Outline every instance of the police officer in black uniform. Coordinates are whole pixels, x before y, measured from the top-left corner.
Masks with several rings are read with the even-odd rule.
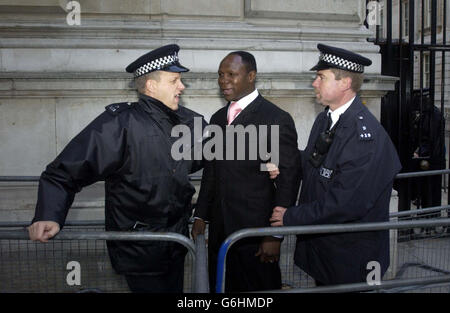
[[[178,62],[178,45],[168,45],[152,51],[140,57],[126,68],[127,72],[133,73],[139,94],[138,102],[112,104],[73,139],[40,176],[38,198],[34,219],[29,229],[30,239],[45,242],[58,233],[63,226],[69,209],[76,193],[86,186],[98,181],[105,181],[105,226],[107,231],[136,231],[175,232],[188,236],[188,220],[191,214],[191,200],[195,191],[187,175],[200,169],[203,162],[190,159],[175,160],[171,155],[171,148],[175,138],[171,138],[171,129],[178,124],[187,125],[193,133],[194,118],[198,118],[205,125],[203,118],[198,114],[179,105],[180,96],[185,87],[182,82],[180,73],[189,71]],[[186,249],[177,243],[153,241],[108,241],[107,246],[112,265],[116,272],[125,275],[132,292],[182,292],[184,263]],[[188,149],[194,147],[194,137]]]
[[[313,84],[317,100],[326,107],[325,111],[319,114],[313,125],[306,149],[302,153],[303,184],[298,206],[287,208],[275,207],[271,218],[272,226],[286,226],[378,222],[389,221],[389,204],[394,178],[401,168],[397,153],[388,135],[377,120],[362,103],[357,93],[362,85],[364,66],[372,65],[370,60],[358,54],[339,48],[319,44],[320,55],[319,62],[311,69],[318,72]],[[371,270],[378,267],[380,276],[384,274],[389,265],[389,230],[383,231],[331,234],[303,235],[297,237],[295,256],[295,263],[316,280],[317,285],[323,285],[364,282]]]

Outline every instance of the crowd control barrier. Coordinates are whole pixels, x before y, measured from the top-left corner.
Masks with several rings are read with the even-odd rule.
[[[250,237],[255,237],[277,235],[302,235],[315,234],[356,232],[400,229],[431,228],[450,226],[450,218],[439,218],[437,219],[431,219],[415,221],[401,221],[374,223],[336,224],[325,225],[301,226],[253,228],[243,229],[231,234],[223,243],[219,251],[217,270],[217,276],[216,293],[223,293],[225,289],[226,256],[231,246],[239,240]],[[382,287],[365,283],[353,286],[349,284],[348,286],[344,285],[312,288],[304,291],[315,292],[346,292],[368,290],[373,290],[390,287],[401,287],[414,285],[425,285],[438,282],[441,283],[450,283],[450,238],[444,234],[444,241],[443,246],[445,250],[440,249],[444,257],[443,263],[446,269],[439,269],[435,271],[446,275],[438,278],[434,277],[432,279],[424,278],[417,279],[410,281],[406,280],[402,282],[399,280],[387,282],[382,282]],[[278,290],[275,292],[301,292],[301,289],[295,289],[285,290]]]

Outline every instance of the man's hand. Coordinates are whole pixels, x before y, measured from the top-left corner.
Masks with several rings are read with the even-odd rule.
[[[254,256],[259,256],[262,263],[272,263],[277,262],[279,261],[280,253],[281,239],[275,237],[269,236],[265,237],[264,237],[257,252]]]
[[[275,179],[280,173],[279,169],[275,164],[271,163],[267,163],[266,165],[267,169],[269,172],[270,179]]]
[[[38,221],[29,226],[28,229],[30,239],[34,241],[47,242],[51,238],[55,236],[60,230],[60,225],[57,223],[53,221]]]
[[[194,221],[191,232],[192,237],[195,241],[198,234],[204,234],[205,232],[206,224],[202,219],[196,218]]]
[[[273,209],[273,213],[270,219],[271,225],[272,226],[283,226],[283,218],[285,213],[287,209],[283,207],[279,206],[277,206]]]

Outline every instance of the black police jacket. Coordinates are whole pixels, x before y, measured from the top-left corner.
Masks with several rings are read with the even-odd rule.
[[[63,226],[69,209],[76,193],[86,186],[98,181],[105,181],[105,226],[107,231],[130,231],[143,230],[167,232],[175,232],[188,236],[188,220],[191,214],[191,200],[195,190],[189,180],[188,174],[196,171],[202,167],[202,161],[186,160],[175,160],[171,155],[172,144],[178,139],[170,136],[173,125],[183,124],[189,127],[193,135],[194,117],[198,117],[203,128],[206,124],[201,116],[187,108],[181,107],[175,112],[170,110],[159,101],[141,94],[137,103],[120,103],[111,105],[72,140],[42,174],[39,183],[38,200],[33,221],[52,220]],[[179,260],[185,256],[187,249],[176,243],[149,241],[136,242],[118,241],[108,241],[107,245],[113,267],[119,273],[157,272],[166,270],[170,262]]]
[[[316,168],[309,160],[320,133],[324,131],[327,125],[327,117],[325,112],[320,113],[312,128],[308,143],[302,157],[303,179],[302,188],[298,206],[289,208],[285,213],[283,221],[285,226],[331,224],[384,222],[389,220],[389,207],[394,177],[402,169],[397,153],[388,135],[378,121],[361,102],[357,95],[355,100],[339,119],[337,123],[334,138],[328,152],[321,165]],[[336,234],[298,235],[295,254],[295,263],[315,279],[324,284],[339,284],[365,281],[374,268],[374,264],[378,264],[380,277],[384,274],[389,265],[389,230],[382,231],[343,233]]]

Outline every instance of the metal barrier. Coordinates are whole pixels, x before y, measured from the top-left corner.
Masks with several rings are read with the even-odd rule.
[[[117,291],[123,292],[128,290],[126,284],[121,275],[116,275],[110,265],[109,260],[106,256],[106,249],[105,240],[118,240],[114,238],[120,238],[120,240],[136,240],[131,237],[128,239],[122,239],[130,236],[134,236],[134,233],[126,232],[127,233],[96,231],[80,232],[71,230],[67,232],[70,227],[97,227],[104,231],[104,220],[93,220],[91,221],[66,221],[64,230],[48,243],[46,249],[44,244],[29,241],[27,233],[23,230],[12,230],[4,231],[0,230],[0,292],[5,292],[1,287],[5,277],[1,277],[2,271],[2,259],[12,252],[1,250],[2,246],[9,250],[21,251],[28,257],[42,256],[40,254],[47,254],[53,256],[61,257],[56,250],[69,250],[73,247],[65,247],[62,241],[69,240],[73,242],[85,240],[95,241],[100,240],[104,242],[100,244],[93,244],[94,248],[90,247],[90,244],[86,243],[82,247],[75,248],[80,254],[82,249],[90,249],[85,253],[97,253],[101,260],[99,266],[104,280],[112,280],[107,286]],[[139,238],[139,240],[167,240],[177,242],[187,247],[191,258],[187,260],[184,268],[190,272],[185,273],[185,290],[192,292],[209,292],[209,283],[207,271],[207,259],[205,238],[201,236],[198,237],[195,244],[188,238],[176,233],[148,233],[150,237],[143,239]],[[38,182],[40,177],[38,176],[0,176],[0,182]],[[30,222],[16,221],[12,221],[6,222],[0,221],[0,228],[23,227],[29,226]],[[189,175],[190,182],[201,181],[201,175]],[[46,286],[42,290],[48,289],[53,292],[60,290],[74,290],[65,288],[60,284],[57,290]],[[22,241],[22,243],[13,244],[1,241],[14,240]],[[15,260],[17,264],[25,264],[29,267],[26,260]],[[88,292],[101,291],[99,288],[87,288]],[[16,265],[11,271],[22,271]],[[33,292],[33,289],[27,288],[25,292]],[[46,281],[47,286],[55,282]],[[3,266],[3,271],[8,271],[7,267]],[[57,281],[65,281],[60,276]],[[74,243],[73,246],[78,246],[82,243]],[[160,237],[161,234],[168,235],[167,237]],[[186,286],[186,281],[190,282],[190,286]],[[31,266],[38,268],[38,263]],[[32,283],[37,286],[42,286],[34,282]],[[146,234],[143,232],[139,232],[139,235]],[[61,276],[61,272],[54,275]],[[64,264],[60,263],[59,269]],[[153,237],[153,234],[157,234],[157,237]],[[54,244],[55,248],[49,247]],[[36,280],[41,279],[35,276]],[[56,262],[63,262],[59,260],[55,261]],[[9,292],[15,292],[13,289]],[[23,240],[27,240],[24,244]],[[95,252],[92,250],[99,250]]]
[[[272,235],[288,235],[333,233],[352,232],[370,231],[413,228],[446,226],[450,225],[450,218],[445,218],[441,219],[431,219],[420,221],[402,221],[394,222],[372,223],[340,224],[321,225],[309,226],[276,227],[254,228],[242,229],[228,236],[222,245],[219,251],[217,270],[217,279],[216,292],[220,293],[224,292],[225,282],[226,256],[229,249],[235,242],[241,239],[249,237],[256,237]],[[334,292],[353,291],[350,285],[348,290],[341,286],[332,286],[325,288],[326,292],[336,291]],[[427,280],[419,280],[414,284],[428,284]],[[450,275],[441,280],[445,282],[450,282]],[[378,288],[378,287],[369,286],[374,288],[364,287],[370,290]]]
[[[394,212],[390,213],[389,217],[392,218],[398,217],[398,218],[416,215],[425,214],[436,212],[439,212],[444,210],[448,210],[450,209],[450,205],[445,205],[447,206],[442,206],[432,207],[420,209],[397,212]]]
[[[30,242],[28,232],[24,229],[18,229],[14,230],[0,230],[0,241],[10,240],[8,243],[1,242],[0,245],[8,245],[8,253],[1,253],[0,256],[2,263],[9,259],[9,267],[13,263],[20,266],[15,270],[19,273],[8,273],[8,275],[13,275],[12,279],[23,276],[22,271],[32,271],[39,272],[41,264],[30,264],[30,259],[35,258],[47,263],[55,264],[57,258],[59,258],[58,262],[62,262],[58,268],[62,269],[61,265],[64,265],[62,259],[68,260],[66,250],[63,246],[62,242],[72,241],[79,241],[74,250],[85,250],[86,255],[84,257],[95,263],[99,266],[98,270],[103,274],[107,272],[105,269],[106,265],[105,258],[98,260],[98,252],[104,253],[104,245],[99,247],[96,243],[90,246],[89,242],[92,241],[118,240],[123,241],[168,241],[175,242],[182,245],[187,248],[190,256],[196,266],[193,266],[191,276],[192,278],[190,290],[194,292],[204,292],[197,288],[203,288],[202,281],[197,279],[195,273],[198,266],[203,267],[203,264],[197,262],[196,247],[192,240],[178,233],[162,232],[134,232],[76,231],[64,229],[53,238],[48,244]],[[56,273],[56,266],[53,266],[55,273],[50,274],[60,281],[59,288],[66,282],[65,277],[61,276],[60,272]],[[44,248],[50,243],[61,242],[58,249],[51,248],[50,253]],[[11,243],[12,240],[26,241],[27,246],[25,247]],[[36,249],[35,253],[30,251],[30,244],[41,247],[40,252]],[[7,292],[1,286],[7,283],[4,276],[0,282],[0,291]],[[49,283],[47,275],[40,275],[44,285]],[[2,271],[13,270],[4,264],[0,267]],[[117,275],[114,282],[117,289],[118,281],[122,275]],[[34,267],[30,269],[19,268],[22,264]],[[97,288],[88,288],[88,292],[101,291]],[[25,276],[23,283],[31,283],[31,280]],[[25,254],[27,260],[21,260],[21,254]],[[197,243],[198,248],[202,243],[200,239]],[[40,284],[35,279],[32,283],[38,285]],[[124,291],[122,286],[118,291]],[[70,289],[64,288],[60,289],[70,291]],[[8,292],[17,292],[17,290],[11,290]],[[86,288],[78,291],[86,291]],[[88,242],[83,244],[83,240]]]
[[[63,230],[52,240],[132,240],[137,235],[139,240],[163,240],[174,241],[187,247],[193,260],[193,264],[187,263],[186,268],[192,271],[186,276],[191,279],[191,291],[195,293],[209,293],[209,283],[207,267],[207,252],[205,239],[204,235],[199,235],[194,244],[191,240],[184,236],[176,233],[164,233],[142,232],[137,233],[125,232],[73,231],[67,232]],[[28,240],[28,233],[24,230],[0,230],[0,240]],[[65,229],[68,227],[104,227],[104,221],[96,220],[98,221],[67,221],[65,224]],[[25,222],[0,222],[0,228],[21,227],[26,227],[31,223]],[[145,238],[139,235],[146,234]]]
[[[204,236],[199,236],[195,243],[194,252],[190,252],[194,261],[191,265],[188,261],[187,272],[193,273],[190,283],[192,292],[208,292],[210,287],[208,282],[207,259],[206,245]],[[286,237],[282,245],[282,253],[280,261],[281,266],[281,258],[285,266],[284,273],[282,269],[282,274],[294,276],[298,274],[297,270],[301,271],[293,265],[290,259],[292,256],[288,254],[293,252],[296,232]],[[450,205],[442,206],[415,210],[398,212],[390,214],[390,218],[401,219],[418,216],[422,217],[427,214],[435,212],[446,212],[444,216],[448,215],[447,210],[450,210]],[[406,285],[414,283],[414,280],[403,280],[401,281],[395,281],[383,282],[380,288],[377,286],[367,290],[367,284],[362,284],[365,286],[334,286],[336,291],[347,290],[344,288],[354,288],[346,291],[371,290],[386,288],[394,286],[399,287],[405,286],[402,282],[410,281]],[[425,171],[409,173],[400,173],[395,178],[400,179],[423,176],[449,174],[450,170]],[[0,182],[10,182],[25,181],[34,182],[39,180],[39,176],[0,176]],[[69,226],[83,227],[104,226],[104,221],[67,221],[65,230]],[[326,289],[312,288],[304,288],[300,289],[296,288],[288,289],[287,292],[319,292],[323,291],[328,292],[332,291],[331,287],[320,287]],[[0,222],[0,227],[21,227],[28,226],[29,222]],[[391,233],[395,228],[422,227],[433,227],[429,225],[411,223],[409,226],[391,227]],[[217,276],[223,276],[219,281],[222,289],[224,284],[223,279],[225,272],[225,263],[226,251],[223,260],[223,274],[219,275],[219,270]],[[423,268],[427,265],[412,262],[403,264],[405,266]],[[190,181],[200,181],[202,176],[196,175],[190,175]],[[266,231],[270,230],[270,234],[275,234],[283,228],[267,228]],[[65,240],[63,233],[62,231],[55,240]],[[100,232],[95,232],[89,240],[100,239],[94,236]],[[327,229],[322,232],[330,232],[329,225],[321,225]],[[418,235],[411,231],[410,237],[419,238]],[[0,230],[0,245],[2,237],[7,235]],[[297,281],[287,283],[288,288],[293,286]],[[423,282],[428,281],[429,284],[434,278],[429,280],[420,278],[419,280]],[[268,233],[257,235],[247,235],[250,236],[266,236]],[[266,230],[263,228],[258,229],[254,229],[259,234],[261,230]],[[228,242],[228,249],[234,243]],[[433,220],[421,221],[426,224]],[[350,225],[331,225],[332,226],[343,226],[347,227]],[[55,254],[57,249],[53,249],[52,254]],[[302,275],[307,276],[307,273],[299,273]],[[299,227],[299,230],[303,231],[305,230]],[[69,239],[74,242],[77,239]],[[232,239],[231,235],[227,240]],[[401,272],[406,268],[402,267]],[[217,291],[219,286],[215,286]],[[71,232],[72,235],[77,232]],[[360,226],[364,224],[356,224]],[[28,239],[27,235],[24,239]],[[105,232],[105,235],[110,234]],[[400,238],[400,241],[405,239]],[[294,273],[291,272],[294,268]],[[394,223],[398,226],[400,224]],[[225,240],[224,246],[227,242]],[[344,231],[342,229],[338,231]],[[397,239],[397,233],[395,238]],[[306,287],[309,287],[309,283]],[[275,292],[281,292],[279,290]],[[218,267],[220,266],[220,261]]]
[[[199,293],[209,293],[210,289],[209,288],[209,277],[208,273],[207,252],[205,238],[205,236],[200,234],[201,235],[197,235],[195,242],[196,254],[194,273],[195,281],[194,292]]]
[[[446,174],[450,174],[450,169],[447,169],[443,170],[433,170],[427,171],[411,172],[401,173],[396,175],[395,179],[401,179],[417,177],[426,176],[441,175]]]
[[[218,257],[217,274],[217,284],[215,287],[216,292],[223,292],[224,288],[225,266],[225,260],[227,251],[236,239],[232,236],[241,234],[244,229],[229,236],[222,245],[221,252]],[[390,219],[400,220],[406,218],[422,218],[431,213],[441,212],[442,216],[447,217],[450,205],[390,213]],[[450,168],[443,170],[436,170],[415,172],[401,173],[396,176],[396,179],[404,179],[424,176],[441,175],[450,174]],[[392,224],[387,224],[383,227],[392,227],[385,229],[390,229],[391,233],[393,229],[408,228],[432,227],[436,225],[426,225],[433,220],[429,220],[418,222],[420,224],[413,224],[416,222],[391,222]],[[277,229],[268,227],[270,228],[248,229],[254,231],[253,235],[244,235],[241,239],[245,237],[276,235],[280,235],[280,228]],[[294,227],[291,231],[286,233],[288,240],[285,239],[283,244],[288,241],[287,245],[284,249],[290,251],[294,248],[291,242],[294,234],[306,234],[302,231],[308,231],[308,227]],[[330,232],[329,226],[338,227],[339,231],[360,231],[358,230],[348,230],[349,224],[341,225],[329,225],[311,226],[320,231],[320,226],[325,228],[320,233],[325,233]],[[335,286],[335,289],[329,289],[333,287],[323,287],[323,289],[313,288],[303,288],[301,292],[320,292],[324,289],[324,292],[337,291],[341,291],[346,288],[342,286]],[[413,229],[411,234],[406,233],[398,240],[407,240],[419,238],[425,238],[425,236],[420,234],[420,229],[418,230],[419,234],[415,233],[416,229]],[[348,284],[348,291],[367,290],[375,290],[377,287],[367,289],[367,283],[362,286],[353,286],[352,288]],[[383,283],[384,288],[392,286],[405,286],[402,282],[389,282],[389,284]],[[404,266],[409,266],[426,267],[426,265],[411,263],[407,264],[405,262]],[[427,285],[432,280],[422,279],[418,279]],[[371,224],[355,224],[354,227],[359,227],[362,225],[371,226]],[[444,219],[433,221],[439,224]],[[394,233],[395,241],[398,239],[397,233]],[[300,274],[307,276],[307,274],[300,270]],[[299,289],[293,288],[294,292],[299,292]],[[431,270],[439,271],[439,269],[431,268]],[[294,231],[301,231],[301,233],[297,233]],[[281,229],[286,229],[286,227],[281,227]],[[283,251],[281,256],[283,259]],[[413,283],[412,279],[409,283]],[[365,231],[370,231],[370,228]],[[450,256],[447,258],[450,260]]]
[[[0,176],[0,182],[38,182],[40,178],[40,176]],[[193,174],[189,175],[189,180],[192,181],[201,181],[202,176],[200,175],[196,175]]]
[[[416,177],[437,175],[450,174],[450,169],[443,170],[435,170],[425,171],[413,172],[401,173],[396,175],[395,179],[403,179]],[[38,182],[40,177],[41,176],[0,176],[0,182]],[[201,181],[202,177],[201,175],[189,175],[190,181]]]
[[[412,286],[429,285],[433,284],[446,283],[450,282],[450,275],[445,275],[443,276],[424,278],[406,279],[398,281],[382,281],[377,285],[370,285],[366,283],[361,283],[347,284],[328,286],[309,288],[283,290],[283,292],[288,293],[319,293],[342,292],[349,292],[370,291],[391,289],[397,287]],[[266,293],[279,293],[281,290],[270,290],[268,291],[263,291]]]

